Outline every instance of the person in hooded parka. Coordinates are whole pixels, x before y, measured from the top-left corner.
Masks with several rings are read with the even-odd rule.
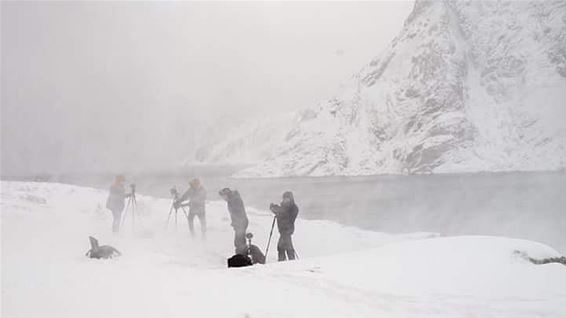
[[[269,209],[276,215],[277,225],[280,236],[277,247],[278,251],[278,261],[294,260],[296,255],[292,240],[292,236],[295,229],[295,223],[299,210],[294,200],[293,192],[287,191],[283,193],[281,205],[271,204]]]

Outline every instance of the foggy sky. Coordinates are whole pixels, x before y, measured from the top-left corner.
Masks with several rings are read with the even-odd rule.
[[[215,125],[221,130],[253,116],[274,115],[308,106],[333,93],[337,87],[382,50],[399,31],[412,6],[411,2],[304,3],[250,2],[209,3],[165,2],[1,2],[1,175],[45,173],[113,171],[180,164],[192,154],[195,146],[206,141],[205,129]]]

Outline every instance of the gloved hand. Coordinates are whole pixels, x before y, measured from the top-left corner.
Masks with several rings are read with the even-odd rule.
[[[275,204],[271,203],[269,207],[270,209],[273,213],[277,213],[279,206]]]

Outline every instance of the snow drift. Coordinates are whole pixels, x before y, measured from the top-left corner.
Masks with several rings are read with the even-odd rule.
[[[254,153],[261,163],[238,173],[244,177],[353,175],[526,170],[553,170],[566,168],[566,45],[566,3],[562,1],[416,1],[414,8],[400,33],[380,56],[374,59],[351,79],[336,96],[302,112],[297,120],[284,122],[285,134],[279,128],[274,130],[270,138],[264,137],[270,144],[277,143],[266,156],[262,143],[244,144],[251,133],[233,137],[226,147],[219,144],[224,160],[231,160],[231,154]],[[235,151],[234,145],[243,146]]]

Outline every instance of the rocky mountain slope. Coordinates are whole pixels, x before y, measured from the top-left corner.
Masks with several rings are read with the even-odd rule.
[[[391,173],[419,173],[565,169],[566,163],[566,1],[481,2],[473,1],[417,1],[401,32],[384,52],[351,78],[337,95],[301,113],[297,120],[284,122],[269,138],[264,136],[265,143],[260,142],[238,149],[262,149],[259,164],[237,174],[242,177],[349,175],[361,175]],[[250,134],[242,134],[218,150],[226,159]]]

